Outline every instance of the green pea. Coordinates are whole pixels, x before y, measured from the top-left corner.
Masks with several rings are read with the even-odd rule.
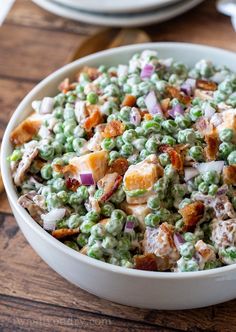
[[[51,179],[52,175],[52,166],[49,164],[44,165],[41,169],[41,175],[43,179],[47,180]]]
[[[76,128],[76,124],[68,124],[64,126],[64,133],[65,137],[73,136],[74,129]]]
[[[194,234],[190,232],[187,232],[183,234],[184,240],[187,242],[195,242],[196,239],[195,238]]]
[[[160,178],[154,185],[153,188],[156,193],[157,193],[159,198],[162,199],[164,198],[165,194],[166,187],[165,182],[165,178],[164,177]]]
[[[236,197],[233,197],[231,201],[234,208],[236,211]]]
[[[97,104],[98,100],[98,95],[96,94],[97,93],[92,92],[88,93],[87,97],[87,101],[91,104]]]
[[[190,115],[184,115],[186,116],[180,115],[179,115],[175,117],[175,121],[178,127],[182,129],[185,129],[190,127],[191,125],[191,120],[189,116]]]
[[[88,248],[87,255],[90,257],[97,259],[101,259],[103,256],[103,251],[100,245],[96,243],[94,244],[90,247]]]
[[[75,118],[75,114],[74,109],[70,106],[72,105],[67,105],[69,106],[64,109],[63,116],[64,120],[74,120]]]
[[[86,215],[86,220],[88,221],[92,221],[90,222],[96,223],[98,222],[100,218],[100,214],[97,212],[93,211],[89,211]]]
[[[114,236],[116,236],[121,233],[122,229],[123,229],[124,223],[122,220],[118,219],[115,219],[113,218],[109,220],[105,226],[107,232],[113,235]],[[112,212],[113,213],[115,210]]]
[[[228,156],[227,160],[228,160],[229,165],[231,165],[236,164],[236,151],[232,151]]]
[[[102,242],[102,247],[105,249],[112,249],[116,247],[118,242],[114,236],[107,234],[109,235],[106,235]]]
[[[65,184],[65,180],[61,178],[58,178],[54,180],[52,184],[52,188],[57,192],[62,191],[60,190],[65,190],[66,188]]]
[[[161,202],[159,197],[158,195],[156,196],[152,196],[148,199],[147,204],[148,207],[153,210],[159,209],[161,205]]]
[[[83,222],[83,217],[79,216],[81,215],[76,214],[72,214],[67,220],[67,224],[70,229],[74,229],[79,227]]]
[[[133,145],[129,143],[125,143],[121,148],[120,152],[122,156],[127,157],[132,155],[133,153],[133,149],[134,151]]]
[[[118,136],[116,139],[116,147],[119,149],[121,149],[124,144],[124,142],[122,138],[122,136]]]
[[[140,156],[140,160],[143,160],[147,158],[150,154],[146,149],[143,149],[140,153],[139,158]]]
[[[184,224],[183,219],[180,219],[176,221],[175,225],[175,229],[177,232],[182,231]]]
[[[72,143],[73,149],[73,151],[77,152],[81,151],[79,150],[88,142],[83,138],[78,137],[74,138]]]
[[[109,159],[111,163],[112,162],[120,157],[120,153],[117,151],[110,151],[109,155]]]
[[[54,148],[52,146],[48,145],[44,145],[39,148],[39,155],[42,159],[47,160],[52,160],[54,155]]]
[[[80,247],[85,247],[83,246],[87,245],[88,241],[88,234],[80,233],[77,238],[76,240],[78,244]]]
[[[123,211],[119,209],[114,209],[116,210],[113,210],[111,215],[111,219],[118,220],[119,220],[123,222],[125,222],[126,217],[126,213]]]
[[[209,185],[204,182],[202,182],[198,187],[198,191],[199,191],[204,194],[207,194],[209,189]]]
[[[179,204],[179,209],[181,209],[188,205],[192,203],[191,199],[187,198],[184,198]]]
[[[81,232],[86,234],[90,234],[91,230],[91,229],[95,224],[96,223],[92,221],[88,219],[87,220],[87,215],[86,218],[82,223],[80,226],[80,228]]]
[[[142,95],[141,97],[137,98],[136,103],[139,108],[146,108],[145,99]]]
[[[134,139],[138,138],[137,137],[137,134],[135,130],[134,129],[131,129],[127,130],[123,133],[122,138],[125,143],[132,143]]]
[[[169,134],[175,133],[177,129],[177,125],[175,121],[173,120],[166,120],[162,122],[162,127],[164,130],[165,131]]]
[[[222,266],[222,263],[218,260],[214,261],[212,261],[206,262],[204,266],[204,270],[207,270],[215,268]]]
[[[187,272],[198,271],[199,269],[199,267],[196,261],[192,259],[183,258],[183,261],[181,265],[179,267],[179,264],[177,263],[179,268],[181,272]]]
[[[64,134],[65,133],[59,133],[55,135],[55,139],[58,143],[63,144],[66,142],[66,138]]]
[[[119,96],[120,92],[119,87],[115,84],[111,84],[107,85],[104,89],[104,94],[108,96],[112,96],[115,97]]]
[[[11,155],[9,159],[11,160],[9,161],[19,161],[22,157],[22,153],[19,149],[15,149]]]
[[[127,251],[129,250],[131,245],[131,241],[127,238],[126,237],[122,237],[118,242],[117,247],[118,250],[123,251]]]
[[[115,149],[116,143],[115,139],[111,138],[106,138],[102,141],[101,145],[102,149],[109,151],[111,151],[114,147]]]
[[[106,217],[110,217],[112,213],[112,212],[115,208],[113,204],[109,202],[105,203],[101,208],[101,214]]]
[[[192,144],[196,141],[196,137],[195,133],[193,129],[186,129],[179,131],[177,137],[178,143],[182,144],[186,144],[187,143]]]
[[[165,176],[169,179],[173,179],[176,175],[176,171],[171,164],[169,165],[167,165],[164,170],[164,172]]]
[[[121,108],[120,112],[120,116],[121,120],[125,121],[129,121],[130,119],[131,107],[127,106],[125,106]]]
[[[219,91],[224,93],[228,95],[232,94],[234,91],[233,92],[233,87],[232,82],[228,79],[225,80],[221,83],[218,85],[218,89]]]
[[[78,126],[75,127],[73,133],[75,137],[79,137],[80,138],[85,136],[85,130],[78,125]]]
[[[146,226],[153,227],[157,226],[161,221],[161,219],[159,215],[157,214],[151,213],[147,215],[144,220]]]
[[[193,244],[191,242],[187,242],[183,244],[180,247],[180,255],[187,258],[192,258],[193,255],[195,250]]]
[[[233,130],[228,128],[224,128],[226,129],[221,130],[219,134],[220,140],[223,142],[231,142],[231,141],[233,137]]]
[[[203,181],[205,182],[205,183],[210,185],[211,184],[218,184],[220,179],[219,180],[219,176],[217,172],[215,171],[208,171],[202,174]]]
[[[220,250],[220,255],[224,257],[228,258],[233,262],[235,262],[236,260],[236,247],[232,246],[225,248]]]
[[[170,163],[170,159],[168,154],[166,153],[161,153],[158,158],[159,158],[159,161],[162,166],[165,166],[169,164]]]
[[[57,194],[57,196],[59,199],[63,204],[67,204],[68,203],[69,195],[65,190],[61,190],[63,191],[59,191]]]
[[[105,234],[106,234],[105,227],[103,224],[99,223],[97,224],[95,224],[91,229],[91,235],[93,235],[96,239],[100,239],[104,238]]]
[[[224,142],[219,145],[219,151],[220,155],[223,159],[227,159],[227,158],[229,155],[235,148],[234,144],[226,142]]]
[[[145,146],[146,150],[151,154],[152,153],[156,153],[158,148],[158,143],[156,139],[154,138],[149,138],[146,143]]]
[[[121,185],[120,189],[119,187],[117,191],[116,189],[116,192],[112,195],[110,201],[111,199],[111,202],[115,204],[119,204],[125,200],[125,193]]]
[[[176,140],[172,137],[167,135],[164,135],[161,142],[163,144],[171,145],[172,146],[176,144]]]
[[[202,147],[198,146],[193,146],[189,149],[189,153],[190,157],[197,161],[199,161],[203,160],[204,152]]]
[[[70,248],[75,250],[78,251],[79,251],[79,248],[77,244],[73,241],[65,241],[64,244]]]
[[[194,184],[197,188],[203,181],[202,175],[199,175],[195,177],[194,180]]]
[[[192,121],[195,121],[202,116],[203,116],[203,113],[200,107],[199,106],[195,106],[191,108],[189,114]]]
[[[161,125],[157,122],[153,120],[149,120],[151,121],[143,121],[142,123],[142,127],[145,133],[146,134],[155,133],[159,133],[161,130]]]

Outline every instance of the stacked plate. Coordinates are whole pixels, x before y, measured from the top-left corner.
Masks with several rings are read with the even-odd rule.
[[[179,15],[191,9],[203,1],[204,0],[32,0],[37,4],[43,8],[57,15],[71,19],[92,24],[117,27],[128,27],[148,25],[154,23],[159,23]]]

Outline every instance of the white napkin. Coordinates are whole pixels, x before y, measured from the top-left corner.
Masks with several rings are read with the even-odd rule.
[[[0,26],[2,25],[9,12],[15,1],[16,0],[0,0]]]

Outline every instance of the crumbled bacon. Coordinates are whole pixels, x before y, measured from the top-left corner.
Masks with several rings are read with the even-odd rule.
[[[69,78],[65,78],[60,84],[59,83],[58,90],[64,93],[66,93],[71,90],[74,90],[76,85],[75,83],[71,83],[69,82]]]
[[[69,178],[66,179],[66,185],[67,189],[68,189],[75,192],[78,188],[80,186],[80,182],[77,179],[69,177]]]
[[[200,221],[203,216],[205,208],[204,209],[204,204],[200,201],[196,201],[187,205],[183,208],[179,210],[179,213],[182,215],[184,224],[184,231],[189,231],[195,228],[196,224]]]
[[[102,202],[106,202],[115,192],[119,187],[122,181],[122,176],[118,175],[117,175],[112,183],[108,183],[106,187],[104,184],[104,194],[101,196],[100,201]],[[111,174],[107,174],[106,176],[113,175]]]
[[[145,116],[143,117],[145,121],[149,121],[153,119],[153,116],[150,114],[148,113],[143,115]]]
[[[172,166],[178,171],[183,171],[184,165],[184,159],[178,148],[175,148],[170,146],[166,144],[162,144],[159,149],[161,152],[165,152],[168,153],[169,156],[171,161]]]
[[[73,229],[61,228],[63,229],[59,229],[52,231],[52,236],[56,238],[56,239],[60,239],[70,236],[74,235],[79,233],[81,231],[77,228],[78,229]]]
[[[219,145],[220,143],[217,131],[214,127],[211,133],[205,135],[205,141],[207,145],[204,150],[206,154],[207,160],[211,161],[212,160],[216,160],[218,152]]]
[[[108,173],[113,173],[115,172],[122,176],[124,175],[127,170],[129,166],[127,159],[126,159],[122,157],[118,158],[112,162],[108,170]]]
[[[104,130],[103,135],[106,138],[110,138],[122,135],[125,130],[125,126],[121,121],[117,120],[113,120],[109,122],[108,122]]]
[[[228,165],[230,166],[225,166],[223,170],[223,180],[225,184],[234,185],[235,187],[236,183],[236,165]]]
[[[142,270],[153,271],[157,271],[157,262],[155,254],[150,253],[148,254],[142,255],[138,255],[134,256],[134,267],[137,269]]]
[[[122,103],[122,106],[126,106],[133,107],[135,105],[136,101],[136,97],[132,95],[126,95]]]
[[[100,74],[100,73],[97,68],[93,67],[84,66],[78,73],[77,75],[77,79],[79,82],[79,77],[81,73],[86,73],[89,77],[91,80],[95,80]]]
[[[88,132],[89,132],[99,124],[103,121],[102,116],[98,106],[96,105],[88,105],[87,108],[87,110],[89,114],[89,116],[84,120],[83,125],[83,126],[87,133]]]
[[[170,98],[175,98],[179,100],[182,103],[186,105],[190,104],[191,100],[191,97],[188,96],[182,93],[181,92],[180,90],[173,86],[167,86],[166,89],[168,96],[172,97]]]
[[[196,87],[203,90],[213,91],[217,90],[217,85],[216,83],[212,81],[202,80],[198,79],[196,82]]]

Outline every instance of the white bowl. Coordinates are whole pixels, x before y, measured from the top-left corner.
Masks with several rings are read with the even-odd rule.
[[[66,77],[73,77],[79,67],[86,65],[93,66],[102,64],[111,65],[127,62],[131,55],[145,49],[153,49],[158,50],[161,57],[172,57],[189,65],[193,65],[197,61],[203,58],[210,59],[219,65],[226,65],[236,72],[236,55],[231,52],[205,46],[179,43],[154,43],[150,44],[134,45],[110,50],[91,55],[65,66],[49,76],[36,86],[22,101],[13,115],[6,129],[2,144],[1,165],[3,180],[12,210],[19,226],[26,238],[34,249],[46,263],[62,276],[74,284],[98,296],[121,304],[152,309],[183,309],[201,307],[226,301],[236,297],[236,264],[211,270],[196,272],[175,273],[142,271],[124,268],[108,264],[85,256],[69,248],[54,238],[39,226],[17,202],[17,195],[11,177],[9,166],[6,160],[12,149],[10,143],[9,136],[14,127],[26,117],[31,111],[31,102],[44,96],[52,96],[56,93],[59,82]]]

